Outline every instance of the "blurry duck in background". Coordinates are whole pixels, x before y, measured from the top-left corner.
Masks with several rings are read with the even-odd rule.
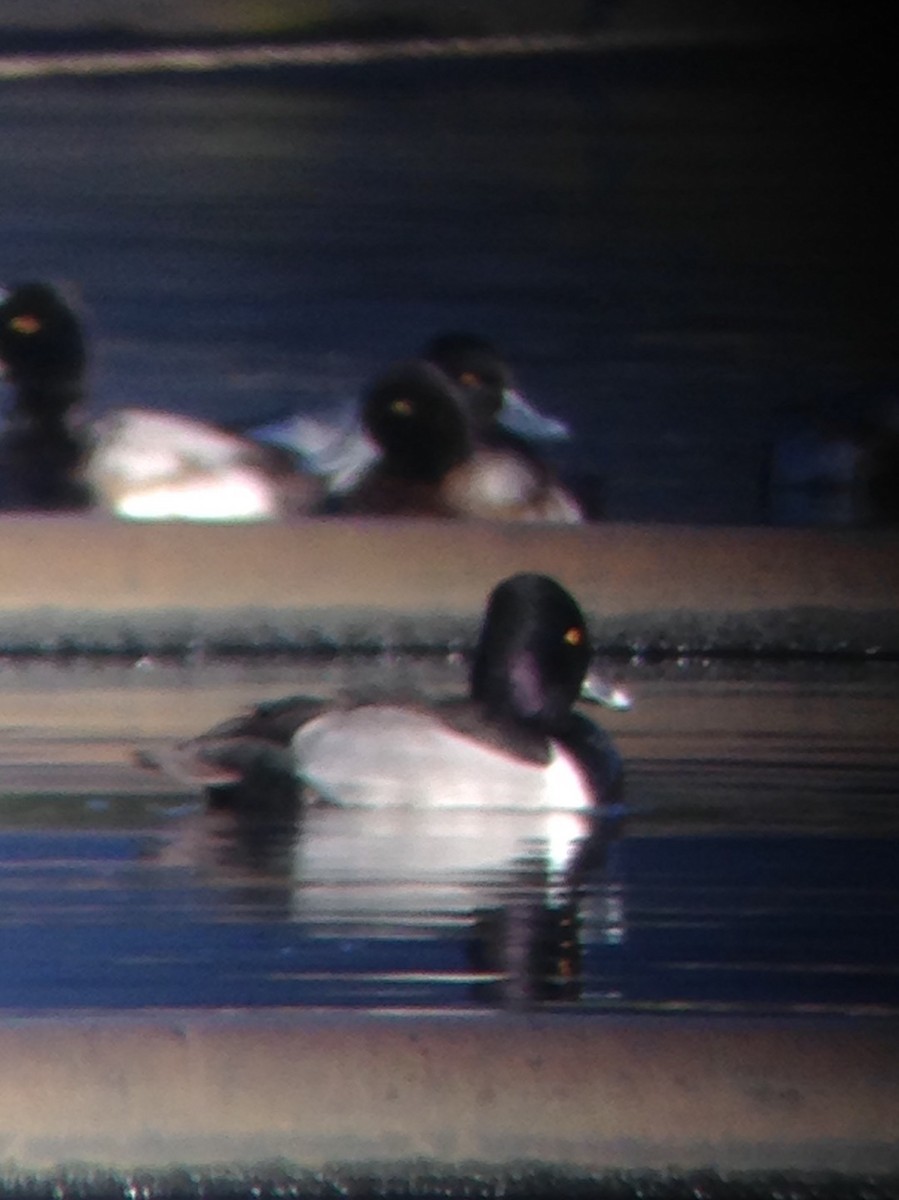
[[[474,427],[459,393],[436,367],[418,361],[396,365],[375,381],[361,402],[361,426],[377,455],[355,485],[344,493],[337,507],[337,512],[368,516],[454,517],[460,515],[446,485],[453,472],[462,470],[475,452]]]
[[[878,527],[899,524],[899,391],[890,386],[872,392],[867,387],[792,408],[784,416],[766,462],[764,477],[765,514],[770,524],[791,526]]]
[[[343,495],[337,511],[369,516],[418,516],[476,518],[515,522],[579,523],[583,518],[577,502],[556,480],[550,468],[523,442],[512,434],[492,435],[490,419],[477,407],[494,403],[457,386],[439,367],[419,360],[394,366],[372,385],[362,404],[361,424],[379,454],[355,486]]]
[[[0,506],[7,509],[52,511],[94,508],[129,519],[246,521],[271,519],[315,509],[322,499],[322,485],[298,470],[294,457],[281,448],[260,445],[209,423],[179,414],[139,408],[121,408],[89,422],[84,416],[86,356],[84,336],[77,313],[60,292],[45,283],[21,283],[0,295],[0,369],[14,393],[6,428],[0,438]]]
[[[796,407],[784,415],[766,461],[763,482],[765,515],[769,523],[780,526],[819,526],[848,527],[864,522],[864,499],[860,476],[863,453],[860,420],[855,412],[821,404]]]
[[[0,374],[12,386],[14,395],[0,440],[0,506],[7,509],[80,510],[92,504],[92,493],[82,477],[83,439],[80,427],[86,353],[80,325],[74,313],[58,294],[43,286],[27,284],[0,293]]]
[[[630,702],[615,688],[595,687],[589,677],[591,652],[585,618],[572,596],[549,576],[525,573],[503,580],[490,594],[471,665],[468,696],[428,704],[416,698],[402,702],[351,700],[329,705],[314,697],[291,697],[263,704],[197,737],[140,760],[183,780],[209,788],[216,803],[248,806],[285,803],[284,787],[256,790],[253,779],[295,779],[301,800],[372,808],[497,810],[599,814],[619,802],[623,779],[621,758],[608,735],[574,707],[580,698],[622,709]]]
[[[502,430],[529,443],[562,441],[570,436],[568,427],[562,421],[540,414],[515,387],[510,367],[495,345],[486,338],[467,332],[448,332],[435,337],[425,346],[422,357],[441,369],[470,398],[472,415],[482,434],[489,429]],[[357,405],[353,401],[327,418],[300,414],[251,428],[249,434],[258,440],[283,446],[298,454],[309,471],[326,480],[329,492],[338,497],[355,487],[378,456],[379,450],[362,423]]]
[[[534,408],[517,388],[510,365],[491,341],[476,334],[462,331],[453,331],[437,335],[425,346],[422,357],[437,366],[466,391],[473,416],[481,433],[507,434],[515,435],[529,443],[549,443],[567,440],[570,436],[569,427],[562,421],[544,415]]]

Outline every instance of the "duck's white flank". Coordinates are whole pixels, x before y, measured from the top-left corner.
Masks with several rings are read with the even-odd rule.
[[[273,485],[258,468],[241,461],[247,450],[243,441],[227,432],[186,416],[138,409],[120,409],[96,421],[92,428],[93,445],[84,477],[104,506],[122,518],[137,520],[201,520],[249,521],[273,519],[279,515],[279,500]]]
[[[594,808],[595,800],[571,754],[554,743],[548,765],[529,763],[439,724],[433,716],[397,707],[373,705],[323,714],[304,725],[293,737],[297,774],[323,798],[340,804],[367,807],[477,808],[584,811]]]
[[[216,472],[199,472],[181,479],[123,489],[119,495],[106,497],[107,503],[117,516],[132,520],[170,520],[247,522],[273,520],[279,515],[278,501],[270,484],[252,467],[231,466]]]
[[[185,415],[145,409],[122,408],[100,417],[91,426],[92,447],[91,468],[98,477],[108,476],[123,479],[129,483],[157,482],[174,477],[186,469],[215,469],[234,464],[245,452],[245,442],[226,431]]]

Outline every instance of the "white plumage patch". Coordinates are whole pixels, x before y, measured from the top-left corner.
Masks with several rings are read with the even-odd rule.
[[[186,470],[211,470],[234,464],[246,450],[243,441],[225,431],[184,415],[135,408],[118,410],[98,419],[92,426],[93,441],[91,470],[99,476],[119,478],[128,483],[159,482]]]
[[[530,464],[516,455],[486,447],[479,447],[469,459],[449,472],[443,481],[442,489],[448,504],[467,516],[503,520],[564,523],[580,523],[584,517],[575,500],[562,488],[556,485],[547,486],[539,480]]]
[[[271,485],[256,471],[250,468],[230,467],[214,473],[199,474],[154,485],[137,486],[124,490],[110,505],[116,515],[131,520],[252,521],[275,519],[279,514],[278,504]]]
[[[550,763],[543,765],[527,762],[445,727],[431,715],[389,706],[371,705],[344,712],[326,713],[303,726],[293,738],[297,774],[325,798],[339,804],[368,807],[481,808],[539,810],[588,811],[595,801],[571,755],[554,744]]]
[[[92,430],[94,441],[85,477],[103,506],[123,518],[135,520],[209,520],[246,521],[272,519],[279,515],[279,499],[272,484],[259,469],[242,461],[247,449],[242,439],[186,416],[138,409],[123,409],[97,421]]]

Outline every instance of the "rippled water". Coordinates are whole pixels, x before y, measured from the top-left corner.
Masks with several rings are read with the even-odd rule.
[[[426,1008],[548,1005],[587,1010],[893,1014],[899,1013],[899,959],[894,931],[899,909],[898,739],[899,669],[894,665],[611,664],[635,692],[636,708],[608,719],[630,768],[626,811],[589,830],[575,817],[538,818],[479,813],[452,816],[279,808],[243,814],[209,808],[202,797],[134,765],[133,750],[198,731],[256,699],[302,690],[328,695],[345,686],[419,687],[436,696],[464,686],[464,664],[458,658],[374,658],[355,660],[166,663],[8,663],[0,675],[0,719],[6,731],[0,753],[0,1009],[36,1011],[72,1006],[247,1005],[353,1005]]]

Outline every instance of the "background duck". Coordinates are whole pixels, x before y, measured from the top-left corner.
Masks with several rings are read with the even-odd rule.
[[[466,389],[458,387],[441,369],[423,359],[396,365],[373,383],[362,404],[362,426],[378,449],[379,457],[342,500],[339,511],[374,516],[388,515],[470,517],[509,521],[580,522],[582,515],[576,501],[557,483],[551,469],[513,435],[492,436]]]
[[[545,575],[524,573],[498,583],[490,595],[471,665],[468,696],[435,703],[347,701],[329,706],[312,697],[291,697],[266,703],[158,756],[153,762],[181,778],[216,788],[243,784],[261,761],[270,770],[294,774],[306,799],[367,807],[526,809],[592,812],[618,799],[622,783],[622,761],[607,734],[573,707],[584,694],[591,654],[586,622],[577,603],[558,582]],[[253,804],[257,796],[245,790],[238,794]]]
[[[495,344],[478,334],[452,331],[440,334],[431,339],[422,350],[421,358],[437,366],[470,396],[473,415],[482,430],[494,426],[531,443],[554,442],[571,436],[566,424],[537,410],[515,386],[510,366]],[[253,438],[288,448],[299,456],[310,472],[326,480],[329,492],[337,497],[354,488],[378,456],[378,448],[364,428],[358,405],[355,401],[337,409],[326,418],[304,414],[292,414],[287,418],[252,427],[249,432]]]
[[[13,388],[13,400],[7,411],[6,427],[0,437],[0,504],[8,509],[78,510],[92,503],[91,491],[81,476],[83,440],[79,427],[86,354],[80,324],[69,306],[54,292],[42,285],[23,284],[9,292],[0,291],[0,372]]]
[[[135,519],[257,520],[310,511],[320,503],[323,489],[318,482],[299,472],[291,454],[279,448],[259,445],[210,423],[174,413],[123,407],[91,422],[84,418],[86,349],[80,318],[60,292],[43,282],[17,284],[0,298],[0,365],[14,394],[6,428],[0,440],[0,504],[7,509],[66,510],[96,506],[115,515]]]
[[[454,469],[461,469],[475,452],[475,429],[460,395],[438,368],[419,360],[395,365],[374,382],[363,400],[361,411],[362,427],[376,450],[377,456],[357,484],[343,495],[338,512],[366,515],[455,517],[460,513],[445,493],[444,482]]]
[[[539,443],[563,441],[570,437],[570,429],[565,422],[539,412],[517,388],[511,366],[492,341],[477,334],[466,331],[448,331],[435,336],[424,347],[422,357],[440,368],[461,387],[465,388],[473,415],[482,431],[493,427],[508,434],[516,435],[530,443]]]

